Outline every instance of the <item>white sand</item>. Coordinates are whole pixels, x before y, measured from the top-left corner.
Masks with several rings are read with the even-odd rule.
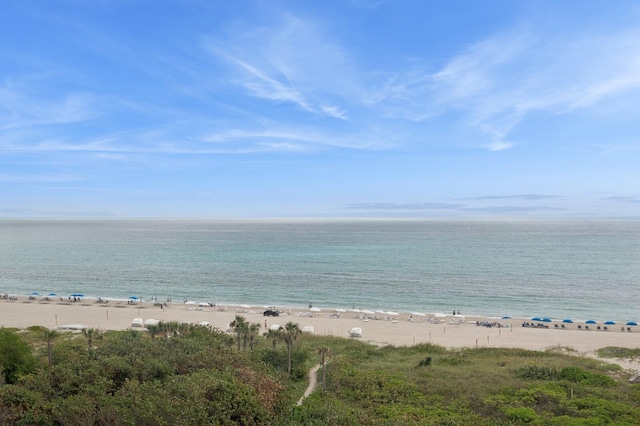
[[[498,347],[543,350],[555,347],[568,348],[583,356],[593,356],[596,349],[609,346],[632,348],[640,348],[640,327],[631,327],[631,332],[621,330],[622,325],[610,325],[608,331],[597,330],[597,325],[591,325],[589,330],[577,330],[580,323],[566,324],[564,329],[555,327],[556,322],[549,324],[549,328],[533,328],[520,326],[525,320],[516,319],[501,321],[505,326],[488,328],[471,323],[485,318],[465,318],[461,324],[450,324],[451,316],[440,318],[442,323],[428,323],[428,317],[413,316],[413,321],[408,321],[410,313],[402,313],[393,320],[380,313],[375,314],[379,319],[363,319],[364,315],[349,311],[341,313],[341,318],[334,318],[336,312],[331,309],[311,313],[307,310],[285,309],[285,315],[277,317],[266,317],[262,315],[263,307],[252,307],[226,306],[223,312],[220,307],[201,307],[197,305],[173,304],[163,309],[150,303],[130,305],[126,302],[111,302],[101,305],[90,299],[65,305],[58,302],[29,301],[23,298],[16,301],[0,300],[0,326],[24,328],[33,325],[41,325],[52,329],[70,325],[78,325],[109,330],[122,330],[131,328],[133,318],[197,323],[208,322],[211,326],[224,330],[237,314],[245,317],[249,322],[260,323],[262,331],[274,324],[284,325],[288,322],[295,322],[302,328],[312,326],[315,334],[349,337],[351,328],[360,327],[363,332],[360,340],[378,344],[402,346],[424,343],[431,343],[449,348]],[[614,360],[625,368],[640,370],[640,362],[635,360]]]

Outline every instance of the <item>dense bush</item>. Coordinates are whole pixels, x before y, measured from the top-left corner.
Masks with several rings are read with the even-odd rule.
[[[323,425],[497,425],[520,424],[547,425],[637,425],[640,417],[640,386],[629,383],[617,369],[594,360],[559,353],[491,348],[449,350],[431,345],[380,348],[352,339],[303,335],[293,348],[290,374],[288,348],[283,344],[274,346],[272,340],[262,339],[250,348],[238,348],[236,339],[218,331],[199,327],[180,327],[180,333],[156,333],[154,339],[150,334],[131,332],[108,333],[88,346],[88,335],[44,336],[43,329],[23,332],[7,331],[0,335],[0,354],[13,382],[0,387],[0,424],[80,424],[85,425],[118,424]],[[295,404],[305,391],[308,370],[320,361],[319,348],[330,348],[324,369],[326,390],[318,389],[299,406]]]

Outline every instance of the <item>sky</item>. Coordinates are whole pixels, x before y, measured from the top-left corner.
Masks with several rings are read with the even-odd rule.
[[[640,5],[637,1],[549,0],[424,1],[410,0],[166,0],[28,0],[0,2],[0,218],[571,218],[640,217]]]

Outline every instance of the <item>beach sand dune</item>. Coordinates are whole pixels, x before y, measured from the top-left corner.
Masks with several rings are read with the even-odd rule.
[[[565,348],[579,355],[594,356],[594,350],[609,346],[632,348],[640,348],[640,327],[631,327],[628,332],[626,327],[611,325],[607,331],[593,327],[588,330],[576,328],[578,324],[572,324],[563,329],[549,323],[549,328],[522,327],[524,320],[512,319],[501,322],[503,327],[476,326],[475,321],[482,321],[487,319],[467,317],[462,321],[458,318],[439,318],[440,322],[428,322],[428,317],[416,317],[408,313],[390,317],[381,316],[377,319],[371,319],[353,312],[344,312],[338,316],[332,311],[310,312],[306,309],[289,309],[278,317],[263,317],[263,307],[231,306],[222,307],[176,304],[161,307],[147,302],[135,304],[112,301],[103,305],[90,300],[68,303],[20,300],[12,301],[2,300],[0,304],[0,326],[23,328],[38,324],[52,329],[71,325],[77,329],[79,325],[108,330],[123,330],[131,328],[133,319],[187,322],[197,324],[205,322],[224,331],[237,315],[245,317],[248,321],[260,324],[262,332],[273,324],[284,324],[290,321],[299,324],[300,328],[313,327],[314,334],[349,338],[351,328],[359,327],[363,330],[360,340],[380,345],[406,346],[423,343],[429,343],[451,348],[497,347],[542,350],[553,348]],[[640,369],[640,363],[634,360],[615,360],[627,369]]]

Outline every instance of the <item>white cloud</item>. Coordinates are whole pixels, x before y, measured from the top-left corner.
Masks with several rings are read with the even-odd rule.
[[[631,93],[640,89],[640,31],[636,29],[599,33],[577,30],[572,33],[556,36],[539,31],[534,27],[513,29],[493,36],[471,46],[451,58],[435,71],[407,70],[387,79],[380,89],[369,95],[369,101],[397,116],[412,120],[427,121],[449,113],[458,114],[461,123],[489,140],[478,144],[490,150],[506,149],[515,145],[505,141],[515,127],[536,110],[551,114],[565,114],[577,109],[596,108],[607,98]]]

